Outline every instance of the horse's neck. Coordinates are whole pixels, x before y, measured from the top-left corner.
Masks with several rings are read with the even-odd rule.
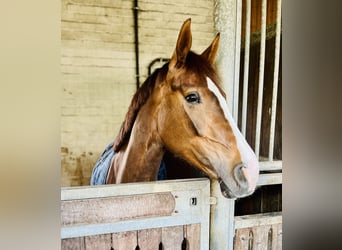
[[[115,179],[111,183],[122,183],[142,181],[152,181],[156,179],[161,160],[164,153],[161,141],[156,132],[157,131],[155,122],[153,120],[153,115],[145,113],[148,111],[141,110],[138,116],[133,127],[129,141],[126,147],[119,151],[112,162]]]

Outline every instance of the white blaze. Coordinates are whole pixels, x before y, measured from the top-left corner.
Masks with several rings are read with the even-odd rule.
[[[246,179],[247,179],[250,185],[250,188],[254,190],[258,177],[259,169],[259,165],[256,156],[244,137],[239,130],[230,112],[226,101],[213,81],[207,76],[207,83],[209,90],[211,90],[217,98],[224,113],[225,117],[230,125],[232,129],[233,133],[236,138],[237,146],[239,151],[242,158],[243,163],[246,164],[247,168],[248,169],[244,170]]]

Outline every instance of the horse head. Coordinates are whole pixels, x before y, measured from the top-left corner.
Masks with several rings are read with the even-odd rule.
[[[233,198],[247,196],[255,190],[258,177],[259,169],[257,158],[237,127],[230,113],[225,99],[225,95],[220,86],[220,80],[215,70],[214,63],[219,44],[219,33],[208,48],[201,54],[197,54],[191,51],[192,37],[190,26],[191,20],[187,19],[182,26],[177,41],[176,47],[169,62],[147,79],[135,95],[114,146],[114,151],[123,153],[129,148],[136,148],[140,153],[132,151],[120,160],[128,162],[130,157],[135,159],[137,165],[158,165],[165,149],[206,174],[209,178],[218,180],[224,196]],[[147,176],[138,180],[148,180],[147,174],[150,170],[155,179],[156,173],[156,167],[146,167],[145,171],[140,171],[140,176]]]

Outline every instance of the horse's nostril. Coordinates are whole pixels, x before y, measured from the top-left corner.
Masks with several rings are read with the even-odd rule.
[[[240,169],[245,168],[247,168],[247,165],[244,163],[240,163],[236,165],[235,168],[235,169],[239,169],[240,167]]]
[[[240,187],[242,189],[248,189],[248,182],[245,176],[243,169],[248,167],[245,165],[247,164],[241,163],[237,165],[236,165],[234,169],[234,176],[237,183]]]

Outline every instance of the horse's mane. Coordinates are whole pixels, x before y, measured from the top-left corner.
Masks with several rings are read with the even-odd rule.
[[[126,142],[129,139],[135,120],[140,109],[146,102],[150,96],[156,84],[158,76],[160,72],[166,72],[160,75],[166,75],[167,68],[165,64],[163,67],[155,70],[152,75],[147,78],[134,95],[130,105],[124,121],[121,126],[120,130],[116,138],[113,146],[113,150],[117,153],[120,149]]]
[[[128,140],[130,136],[135,120],[140,109],[146,102],[152,93],[155,86],[158,82],[162,82],[166,77],[168,69],[169,63],[165,63],[163,67],[155,70],[152,75],[148,77],[134,95],[130,105],[124,121],[121,126],[120,130],[114,142],[113,149],[117,153],[121,148]],[[190,51],[187,56],[185,67],[199,75],[205,76],[209,76],[217,86],[224,96],[225,95],[220,86],[220,80],[215,70],[209,62],[204,58]]]

